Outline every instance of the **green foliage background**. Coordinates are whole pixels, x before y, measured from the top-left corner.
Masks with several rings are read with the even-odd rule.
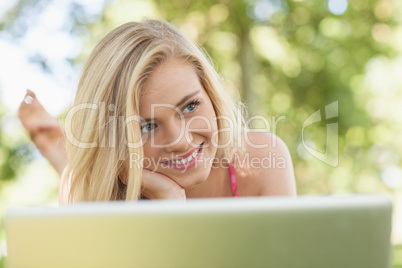
[[[84,42],[83,50],[79,57],[68,60],[74,65],[79,65],[86,59],[94,45],[109,31],[122,23],[146,17],[164,19],[174,24],[188,36],[206,49],[224,80],[227,89],[235,95],[239,94],[248,107],[250,115],[262,115],[270,122],[269,130],[274,132],[286,142],[292,155],[299,194],[330,194],[360,192],[388,192],[396,195],[400,190],[387,187],[383,180],[386,169],[401,167],[402,144],[397,134],[402,128],[401,110],[402,92],[402,1],[393,0],[349,0],[347,12],[337,16],[328,11],[327,1],[287,0],[222,0],[218,1],[160,0],[117,0],[105,1],[102,14],[91,16],[85,13],[79,1],[72,1],[70,13],[72,22],[69,27],[71,35],[80,36]],[[323,111],[325,106],[337,101],[339,109],[338,117],[331,122],[339,125],[339,162],[335,168],[310,156],[302,145],[302,130],[304,121],[317,110]],[[0,24],[0,31],[7,32],[17,38],[23,36],[34,16],[23,18],[29,12],[38,12],[53,1],[21,0],[5,14]],[[0,183],[17,177],[15,167],[22,163],[21,155],[27,155],[21,146],[10,143],[0,135]],[[308,131],[309,145],[321,152],[326,151],[326,122],[309,127]],[[277,10],[271,14],[258,12],[263,2],[272,4]],[[283,115],[285,119],[280,121],[274,130],[274,121]],[[46,58],[39,63],[46,69]],[[262,126],[256,122],[255,127]]]

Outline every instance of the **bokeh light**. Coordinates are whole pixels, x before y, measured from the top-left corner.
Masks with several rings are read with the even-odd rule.
[[[344,14],[347,9],[348,5],[348,1],[346,0],[328,0],[328,9],[332,14],[336,15],[340,15]]]

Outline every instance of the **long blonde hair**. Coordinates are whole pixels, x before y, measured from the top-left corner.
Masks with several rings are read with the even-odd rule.
[[[127,23],[115,29],[105,36],[95,48],[84,67],[78,86],[75,101],[75,112],[66,128],[70,128],[73,141],[67,142],[67,150],[69,162],[67,172],[71,182],[69,201],[84,201],[137,200],[141,193],[141,183],[142,169],[140,165],[135,165],[128,170],[127,185],[122,183],[119,176],[126,167],[125,163],[131,154],[136,154],[140,159],[144,158],[142,146],[127,146],[127,142],[141,141],[140,125],[134,122],[122,130],[119,118],[128,118],[132,116],[139,116],[139,103],[141,88],[155,67],[169,58],[183,59],[193,65],[201,83],[210,98],[216,113],[218,130],[227,130],[218,132],[218,145],[225,143],[230,139],[230,146],[218,149],[216,157],[230,157],[231,150],[238,141],[244,122],[235,103],[222,87],[219,76],[211,64],[208,55],[167,22],[156,20],[146,20],[142,22],[133,22]]]

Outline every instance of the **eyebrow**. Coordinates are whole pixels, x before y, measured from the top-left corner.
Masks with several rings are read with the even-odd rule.
[[[191,93],[183,97],[176,105],[176,107],[178,107],[185,103],[187,100],[196,95],[201,91],[199,90],[196,91]]]
[[[200,93],[201,90],[197,90],[197,91],[190,93],[183,97],[175,106],[178,107],[182,105],[191,98],[196,95]],[[142,120],[140,121],[149,122],[154,121],[153,119],[149,118],[145,118]]]

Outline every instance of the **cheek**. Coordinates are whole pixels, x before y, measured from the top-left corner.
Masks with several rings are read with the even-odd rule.
[[[199,111],[195,117],[191,118],[187,125],[189,132],[195,133],[208,138],[210,139],[217,131],[218,128],[217,125],[216,117],[214,111],[212,107],[207,106],[205,107]]]
[[[157,153],[156,150],[158,149],[152,148],[151,143],[151,142],[149,139],[144,145],[143,143],[143,147],[144,157],[150,158],[154,157]]]
[[[158,148],[152,148],[150,140],[143,145],[143,147],[144,157],[142,161],[142,167],[146,169],[153,170],[158,167],[159,156],[160,152]]]
[[[212,119],[206,116],[198,116],[193,118],[188,122],[187,127],[187,128],[189,132],[203,134],[203,136],[209,136],[211,132],[213,132],[216,128],[216,122]]]

